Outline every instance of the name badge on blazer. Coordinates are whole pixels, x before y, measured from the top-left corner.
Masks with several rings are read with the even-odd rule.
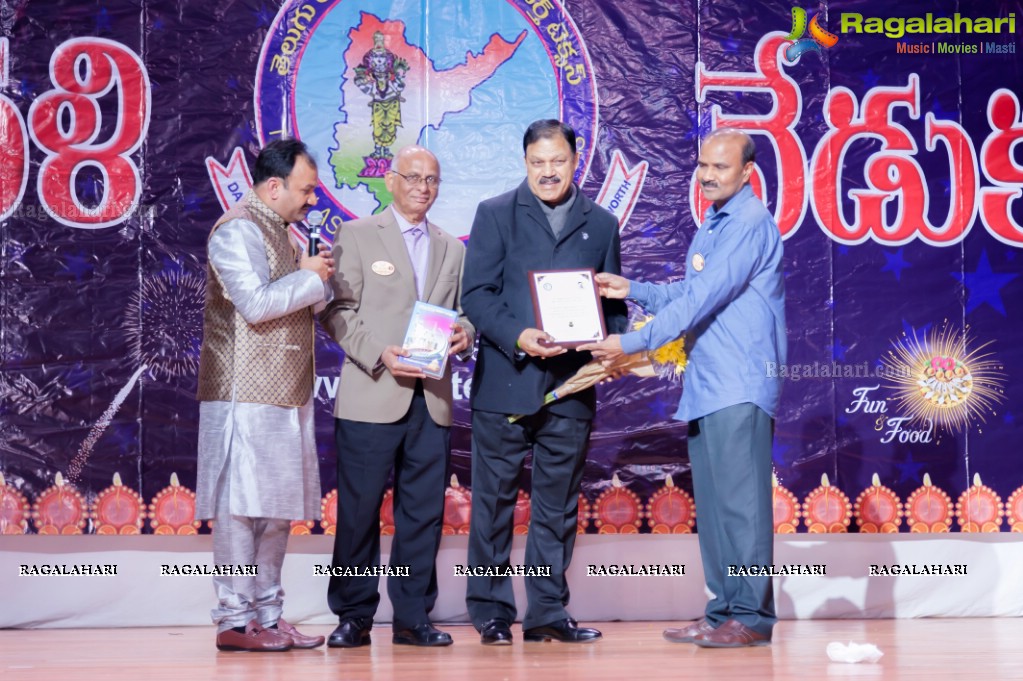
[[[395,272],[395,268],[393,264],[386,261],[380,260],[372,263],[371,270],[378,275],[389,276]]]

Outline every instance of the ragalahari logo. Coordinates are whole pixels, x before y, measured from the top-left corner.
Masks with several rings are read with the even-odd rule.
[[[822,48],[831,48],[839,41],[838,36],[821,27],[819,22],[820,13],[815,14],[808,23],[807,18],[807,12],[800,7],[793,7],[791,11],[792,15],[792,29],[786,39],[793,42],[785,49],[785,57],[788,62],[794,63],[806,52],[815,51],[823,56]],[[810,35],[804,35],[808,31]]]

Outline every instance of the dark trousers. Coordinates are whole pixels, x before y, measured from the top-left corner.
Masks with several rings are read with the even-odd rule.
[[[566,618],[569,590],[565,574],[571,561],[577,531],[578,497],[591,421],[557,416],[544,409],[511,425],[504,414],[474,411],[472,422],[472,497],[468,560],[469,567],[486,566],[500,567],[509,565],[513,530],[513,515],[526,454],[532,449],[531,517],[525,555],[525,566],[550,567],[550,577],[526,577],[527,610],[522,622],[523,628],[536,627]],[[468,576],[467,606],[470,617],[478,630],[489,619],[515,620],[517,615],[511,577]]]
[[[422,390],[417,390],[408,413],[398,422],[378,425],[335,418],[338,476],[338,522],[332,561],[332,567],[374,567],[380,563],[380,508],[390,472],[394,470],[394,505],[395,531],[390,558],[390,566],[409,566],[409,576],[388,576],[386,585],[394,613],[393,625],[396,629],[426,623],[437,598],[436,560],[442,532],[444,500],[449,449],[449,428],[437,425],[430,417]],[[372,619],[379,603],[378,576],[343,577],[331,576],[328,588],[328,605],[340,619],[355,617]]]
[[[773,564],[773,507],[771,486],[773,421],[768,414],[754,404],[745,403],[725,408],[689,423],[688,443],[696,506],[698,539],[707,587],[715,595],[706,606],[706,619],[716,627],[728,619],[734,619],[757,632],[769,636],[776,621],[772,580],[770,576],[728,576],[728,566],[760,566]]]

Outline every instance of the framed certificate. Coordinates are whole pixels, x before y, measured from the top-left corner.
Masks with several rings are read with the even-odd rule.
[[[595,270],[590,269],[529,271],[531,288],[537,327],[555,338],[554,344],[570,348],[586,343],[603,340],[607,336],[602,307],[595,280]]]
[[[443,377],[448,357],[452,324],[458,319],[456,311],[416,301],[402,347],[411,355],[399,357],[399,361],[419,367],[428,377],[439,378]]]

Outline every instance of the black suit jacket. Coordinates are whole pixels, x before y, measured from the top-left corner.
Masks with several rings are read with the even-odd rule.
[[[544,360],[527,356],[515,346],[523,329],[537,327],[527,273],[531,270],[592,268],[596,271],[620,274],[620,245],[618,220],[579,191],[558,239],[525,180],[517,189],[479,203],[467,246],[462,287],[462,310],[476,328],[480,340],[471,393],[471,407],[476,410],[509,414],[534,414],[542,407],[544,395],[572,376],[580,367],[591,360],[590,353],[571,350],[559,356]],[[549,406],[552,414],[591,420],[596,406],[594,388],[563,398]],[[608,334],[626,331],[627,311],[623,300],[602,300]]]

